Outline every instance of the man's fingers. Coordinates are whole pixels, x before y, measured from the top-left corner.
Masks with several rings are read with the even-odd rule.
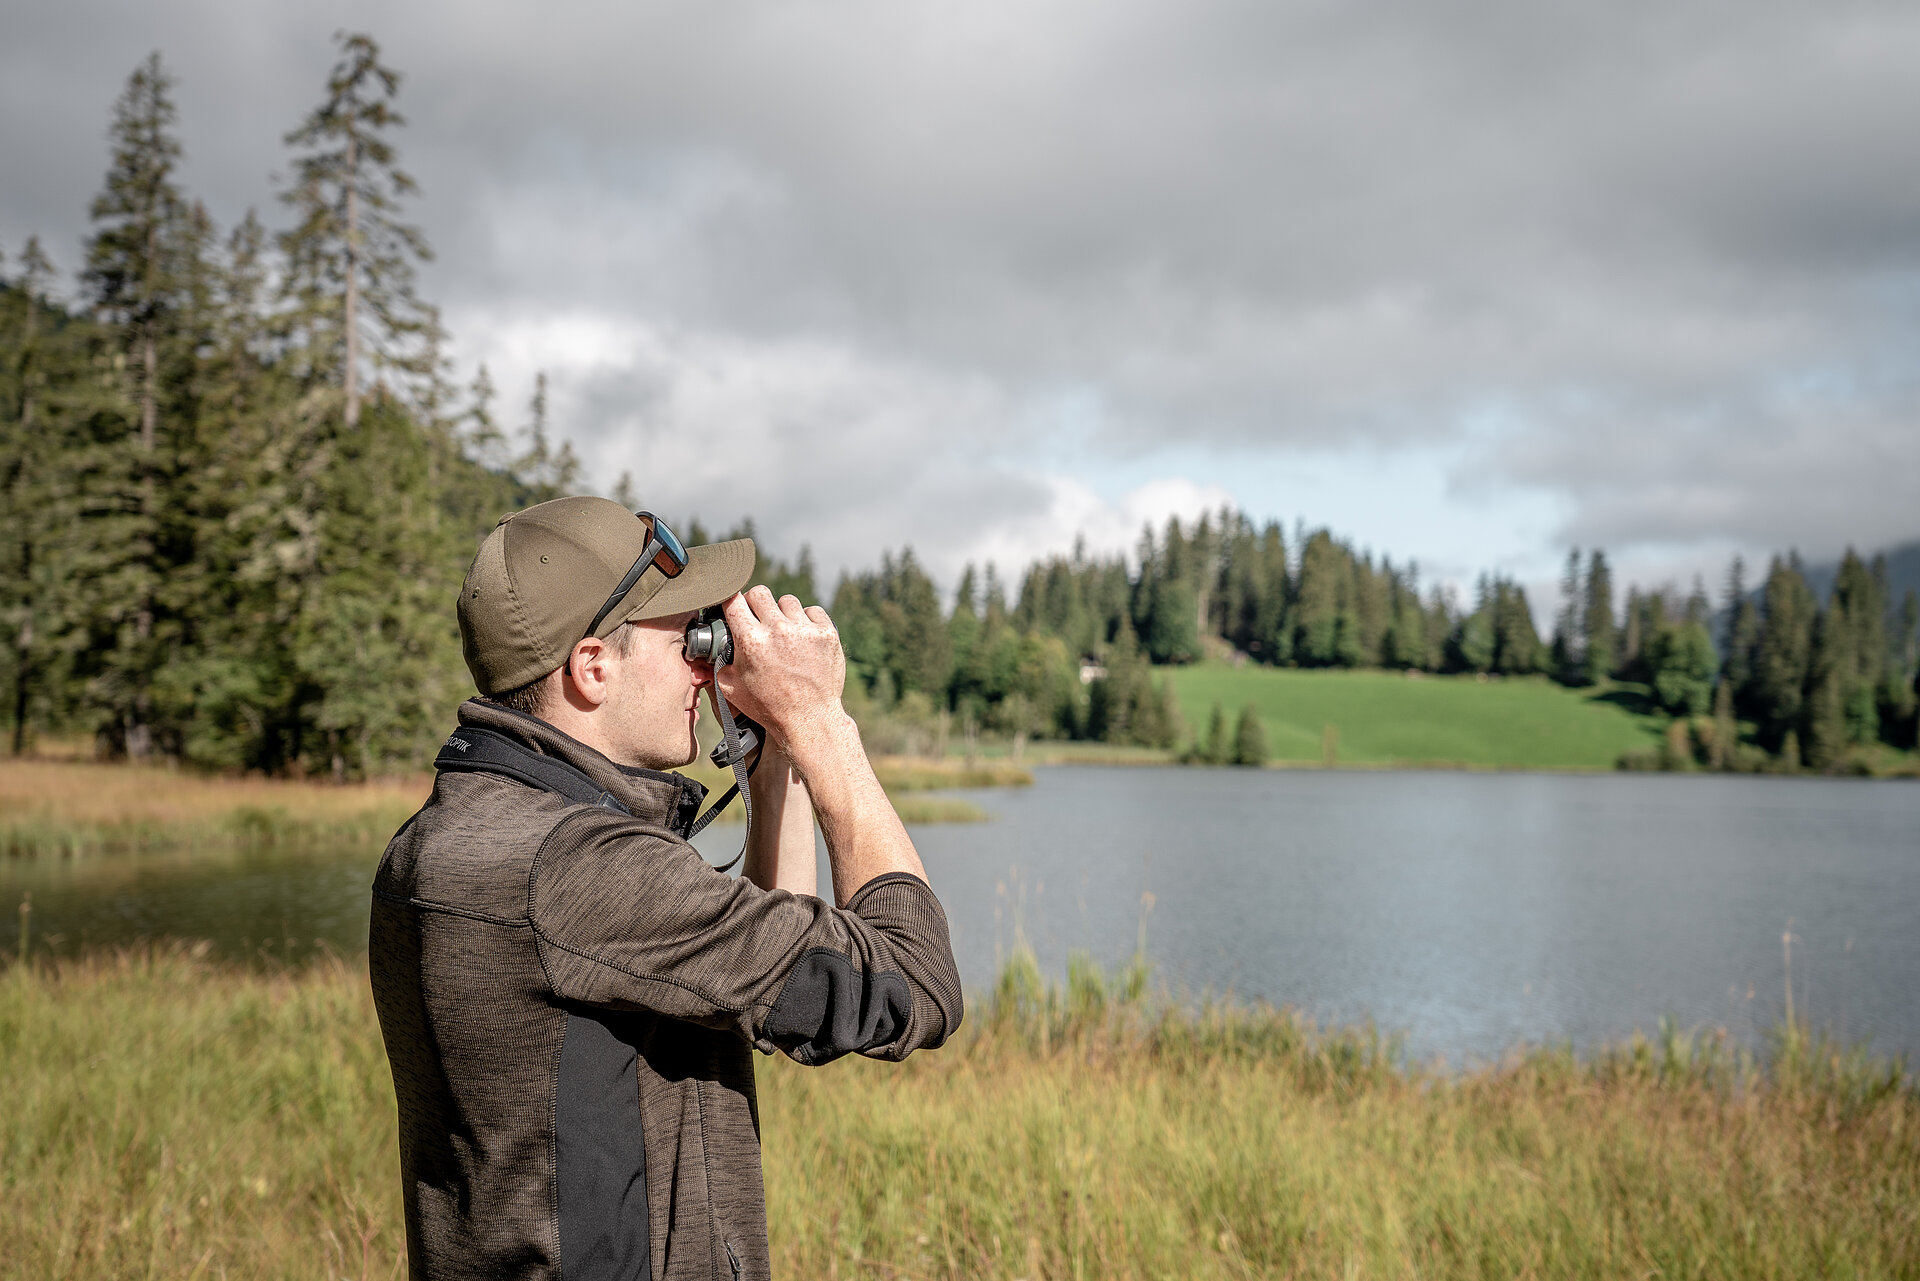
[[[786,617],[795,622],[803,621],[806,616],[797,597],[789,594],[780,597],[777,603],[779,608]]]
[[[805,608],[804,615],[813,622],[831,629],[833,625],[829,615],[825,609],[817,604]]]
[[[756,584],[748,589],[745,595],[746,602],[759,622],[768,623],[775,621],[781,616],[781,612],[769,588],[762,584]]]
[[[736,635],[753,631],[759,627],[759,621],[743,596],[737,594],[722,604],[722,612],[726,619],[730,631]]]

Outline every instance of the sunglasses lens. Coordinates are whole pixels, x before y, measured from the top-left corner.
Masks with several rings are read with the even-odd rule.
[[[686,550],[676,535],[666,523],[655,515],[645,517],[649,522],[653,536],[662,544],[662,550],[654,556],[652,563],[666,578],[676,577],[686,565],[688,558]]]

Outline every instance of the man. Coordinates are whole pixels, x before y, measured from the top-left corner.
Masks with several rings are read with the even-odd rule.
[[[393,838],[375,878],[370,945],[373,988],[396,1087],[410,1269],[415,1278],[760,1278],[770,1274],[751,1047],[818,1065],[851,1051],[891,1060],[942,1042],[961,1021],[961,996],[943,912],[840,704],[845,661],[828,614],[757,586],[741,597],[755,559],[749,539],[684,550],[665,523],[599,498],[564,498],[506,516],[484,541],[464,583],[458,613],[467,662],[482,696],[463,705],[430,800]],[[699,692],[717,678],[726,697],[767,730],[752,784],[754,836],[739,880],[711,868],[684,838],[705,789],[667,769],[693,759]],[[718,672],[684,655],[684,628],[698,609],[723,602],[736,657]],[[812,811],[825,834],[838,908],[815,898]],[[481,767],[487,753],[518,765]]]

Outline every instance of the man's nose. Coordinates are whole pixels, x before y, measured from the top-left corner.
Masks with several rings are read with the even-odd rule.
[[[700,688],[709,685],[713,682],[714,670],[710,661],[705,659],[689,659],[688,664],[691,670],[691,681],[694,688]]]

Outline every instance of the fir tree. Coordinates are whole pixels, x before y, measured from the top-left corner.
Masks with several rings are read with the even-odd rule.
[[[1217,700],[1211,707],[1204,743],[1198,755],[1207,764],[1227,764],[1231,758],[1231,751],[1227,737],[1227,723],[1222,705]]]
[[[1603,683],[1612,676],[1616,660],[1616,632],[1611,575],[1604,552],[1596,548],[1589,555],[1585,594],[1581,622],[1585,683],[1591,685]]]
[[[1268,749],[1263,728],[1253,705],[1245,705],[1237,721],[1233,741],[1232,764],[1244,766],[1261,766],[1267,761]]]
[[[1759,634],[1754,653],[1753,702],[1763,747],[1783,753],[1786,734],[1800,725],[1807,687],[1815,608],[1796,555],[1785,560],[1774,557],[1764,586]],[[1796,759],[1800,740],[1796,735]]]
[[[1566,685],[1582,684],[1583,672],[1581,645],[1581,551],[1576,547],[1570,549],[1560,583],[1561,606],[1556,616],[1549,661],[1554,678]]]
[[[40,357],[40,313],[52,268],[35,236],[28,239],[23,252],[17,290],[20,307],[18,353],[13,370],[16,406],[0,459],[4,482],[5,520],[0,525],[13,542],[5,559],[9,571],[4,589],[4,607],[14,627],[11,709],[13,721],[12,750],[17,757],[27,750],[32,696],[36,681],[36,606],[44,607],[44,600],[37,600],[36,576],[45,572],[36,559],[48,469],[52,463],[40,439],[36,411],[44,377]]]
[[[173,81],[155,52],[132,75],[113,111],[111,160],[103,188],[90,207],[95,230],[88,243],[83,280],[97,314],[117,337],[134,424],[130,439],[99,441],[97,463],[89,469],[96,487],[88,506],[100,527],[92,541],[104,553],[89,575],[97,595],[89,659],[109,744],[138,760],[154,751],[153,679],[165,658],[169,638],[158,615],[160,586],[168,571],[166,482],[178,459],[162,456],[163,374],[171,364],[184,328],[196,238],[190,210],[174,178],[183,151],[174,131]]]
[[[284,142],[307,150],[294,161],[293,180],[281,199],[295,210],[299,222],[280,239],[287,262],[285,293],[293,309],[289,322],[304,340],[309,378],[341,387],[344,423],[349,432],[358,425],[363,397],[362,364],[420,379],[435,374],[439,328],[437,313],[414,295],[415,265],[433,256],[420,231],[399,218],[403,200],[417,191],[415,180],[401,168],[387,132],[406,123],[394,107],[402,75],[381,63],[378,46],[367,34],[339,35],[340,56],[327,81],[325,99]]]
[[[1738,725],[1735,715],[1731,681],[1723,675],[1716,685],[1713,704],[1713,716],[1709,763],[1712,768],[1723,770],[1734,767],[1738,742]]]

